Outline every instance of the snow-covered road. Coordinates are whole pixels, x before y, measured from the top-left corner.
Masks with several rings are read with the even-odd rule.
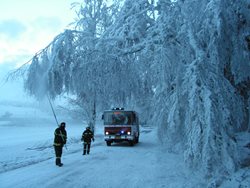
[[[126,143],[114,144],[109,147],[104,143],[101,126],[98,128],[96,139],[92,146],[90,155],[82,156],[82,144],[79,140],[84,127],[75,126],[67,127],[69,137],[67,147],[64,151],[62,159],[64,166],[60,168],[54,165],[54,151],[52,145],[54,127],[47,126],[25,127],[11,127],[1,126],[0,128],[3,135],[0,140],[1,158],[0,188],[23,187],[23,188],[32,187],[74,187],[78,188],[85,187],[136,187],[187,187],[190,183],[187,179],[188,173],[184,169],[184,165],[181,161],[180,156],[171,154],[166,155],[157,142],[156,135],[156,129],[150,128],[142,128],[141,133],[140,142],[136,145],[132,147]],[[12,139],[7,132],[13,132]]]
[[[104,141],[103,134],[103,127],[102,122],[98,122],[96,129],[96,134],[95,141],[92,145],[90,155],[84,156],[82,154],[83,145],[80,141],[81,135],[86,126],[82,123],[72,122],[66,120],[67,124],[66,127],[68,135],[67,149],[64,149],[62,161],[65,165],[61,168],[55,165],[55,158],[53,146],[55,123],[48,114],[36,113],[32,110],[23,110],[22,105],[19,110],[7,109],[5,104],[0,109],[4,109],[3,114],[0,118],[0,188],[52,188],[56,187],[65,188],[82,188],[86,187],[91,188],[159,188],[202,188],[206,187],[207,183],[197,171],[192,171],[185,166],[182,158],[182,154],[169,153],[165,148],[158,143],[157,134],[157,129],[152,127],[141,127],[139,143],[132,147],[125,143],[113,144],[109,148]],[[250,173],[246,169],[237,173],[219,188],[231,188],[240,187],[249,188],[249,179]]]

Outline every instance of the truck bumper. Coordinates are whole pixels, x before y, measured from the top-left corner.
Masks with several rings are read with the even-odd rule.
[[[129,135],[123,135],[119,136],[115,135],[107,135],[103,138],[105,138],[105,141],[112,141],[116,142],[123,141],[129,141],[134,139],[133,136]]]

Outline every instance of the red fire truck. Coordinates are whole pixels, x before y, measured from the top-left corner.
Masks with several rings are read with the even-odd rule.
[[[116,142],[121,142],[125,141],[129,142],[129,143],[132,147],[134,144],[139,142],[139,121],[138,114],[134,111],[123,110],[125,109],[123,108],[114,108],[111,110],[104,111],[103,117],[104,123],[104,131],[105,139],[107,146],[111,146],[111,143]]]

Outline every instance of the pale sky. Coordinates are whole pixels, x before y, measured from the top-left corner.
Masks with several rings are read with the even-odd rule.
[[[48,45],[53,39],[57,35],[64,31],[64,29],[69,28],[69,24],[74,21],[75,16],[76,18],[75,10],[71,10],[71,4],[75,2],[83,2],[80,0],[2,0],[0,3],[0,64],[6,63],[10,63],[14,65],[20,65],[27,62],[35,53],[39,51]]]

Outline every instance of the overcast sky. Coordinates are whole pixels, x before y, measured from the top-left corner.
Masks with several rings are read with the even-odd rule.
[[[11,64],[16,66],[24,63],[31,59],[34,54],[48,45],[53,39],[57,35],[67,28],[70,23],[73,22],[76,16],[75,11],[71,9],[71,4],[74,2],[82,2],[79,0],[4,0],[0,2],[0,64],[6,63]]]
[[[73,22],[76,17],[75,10],[71,10],[71,4],[75,2],[81,2],[84,0],[1,0],[0,3],[0,92],[0,101],[18,100],[23,101],[27,94],[23,92],[23,86],[22,79],[16,80],[13,82],[5,82],[5,76],[12,70],[27,62],[29,60],[39,51],[48,45],[53,39],[56,36],[62,32],[67,28],[69,24]]]

